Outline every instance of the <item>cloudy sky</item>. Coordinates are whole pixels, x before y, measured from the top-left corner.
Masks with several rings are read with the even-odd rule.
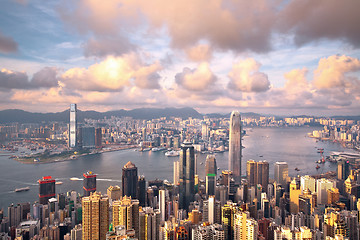
[[[241,111],[283,115],[302,114],[325,115],[360,115],[360,0],[304,0],[300,1],[262,0],[243,1],[239,0],[86,0],[2,0],[0,4],[0,110],[14,108],[40,112],[53,112],[67,109],[70,103],[78,103],[79,109],[103,111],[144,107],[192,107],[203,113],[216,112],[228,112],[234,109]]]

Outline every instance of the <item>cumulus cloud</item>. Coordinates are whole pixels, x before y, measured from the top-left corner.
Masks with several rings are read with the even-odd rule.
[[[107,55],[109,51],[113,51],[117,54],[126,52],[133,49],[131,35],[135,33],[154,35],[160,30],[166,29],[173,47],[186,49],[197,44],[201,41],[205,40],[214,48],[239,52],[250,50],[256,52],[265,52],[272,49],[275,34],[294,37],[295,43],[299,45],[324,39],[344,40],[356,47],[360,47],[360,31],[359,27],[360,17],[357,11],[360,7],[360,2],[355,0],[338,1],[334,0],[320,0],[315,2],[311,0],[299,1],[283,1],[255,0],[251,1],[205,0],[191,1],[193,0],[174,1],[160,0],[148,1],[136,0],[132,1],[120,0],[80,0],[75,2],[70,0],[63,0],[59,8],[60,15],[70,28],[75,30],[86,36],[97,36],[85,45],[85,54],[90,55]],[[203,58],[199,61],[209,60]],[[119,45],[113,43],[117,41]]]
[[[42,69],[34,74],[32,79],[31,82],[32,85],[41,87],[45,88],[49,88],[54,87],[58,85],[58,78],[57,80],[58,69],[54,67],[46,67]]]
[[[360,47],[360,27],[358,23],[360,22],[360,15],[357,10],[360,9],[360,1],[352,0],[336,1],[338,0],[319,0],[317,1],[307,0],[301,1],[290,1],[279,14],[278,21],[278,27],[281,32],[294,34],[295,42],[300,45],[309,42],[316,40],[320,40],[325,38],[329,39],[342,40],[344,39],[356,47]]]
[[[153,64],[148,66],[140,67],[134,74],[135,81],[135,85],[139,87],[139,88],[148,89],[156,89],[160,87],[159,82],[161,78],[161,77],[158,73],[158,71],[162,69],[162,68],[159,62],[157,62]]]
[[[359,79],[356,77],[346,75],[349,73],[355,72],[360,70],[360,61],[359,59],[343,55],[342,56],[334,55],[327,58],[322,58],[319,62],[318,66],[314,73],[314,85],[320,89],[333,88],[353,87],[355,85],[359,86]]]
[[[307,88],[308,84],[308,82],[306,78],[306,74],[308,73],[308,69],[307,68],[303,68],[301,69],[294,69],[284,74],[285,79],[287,80],[285,84],[285,88],[289,89],[294,88]]]
[[[216,77],[212,72],[209,67],[210,66],[206,63],[201,63],[196,69],[184,68],[182,72],[177,74],[176,73],[175,79],[177,84],[183,87],[188,90],[193,91],[200,91],[205,90],[215,83],[216,79]]]
[[[187,55],[187,56],[190,60],[199,62],[208,61],[212,58],[212,51],[210,45],[206,44],[200,44],[193,47],[187,48],[185,51]]]
[[[60,8],[60,14],[63,20],[82,34],[93,33],[99,36],[113,36],[122,32],[130,31],[134,32],[133,26],[138,27],[146,20],[150,30],[156,29],[160,29],[165,26],[170,34],[172,45],[178,48],[184,48],[195,44],[201,40],[206,39],[216,47],[222,49],[229,49],[244,50],[249,49],[255,51],[266,51],[270,49],[271,28],[275,22],[275,13],[272,9],[271,3],[266,0],[244,1],[232,1],[204,0],[194,1],[190,0],[180,1],[176,1],[156,0],[151,2],[138,0],[132,1],[117,0],[101,1],[94,1],[82,0],[75,3],[72,1],[65,1]]]
[[[57,77],[57,72],[56,68],[45,67],[34,75],[30,82],[28,75],[24,72],[13,71],[6,69],[2,69],[0,72],[0,88],[4,90],[7,89],[28,89],[45,88],[49,88],[55,86],[57,86],[58,82]]]
[[[72,88],[89,91],[121,91],[126,86],[132,85],[133,78],[136,85],[141,88],[158,88],[159,86],[158,81],[160,77],[156,72],[162,68],[158,62],[148,65],[143,64],[140,58],[134,54],[128,54],[121,57],[108,56],[104,61],[92,65],[87,68],[72,68],[66,71],[62,76],[62,80],[68,88]]]
[[[18,44],[10,37],[3,35],[1,31],[0,33],[0,53],[8,54],[9,53],[16,52],[18,49]]]
[[[23,72],[18,72],[5,69],[2,69],[0,72],[0,87],[3,88],[9,89],[16,88],[28,88],[30,87],[30,83],[29,83],[27,74]]]
[[[253,59],[249,58],[238,62],[234,64],[231,71],[228,75],[230,80],[228,87],[227,88],[245,92],[260,92],[267,91],[270,87],[270,83],[268,77],[265,73],[259,72],[260,64]]]

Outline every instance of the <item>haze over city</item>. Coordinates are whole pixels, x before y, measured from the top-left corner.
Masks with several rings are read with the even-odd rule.
[[[92,110],[103,111],[144,107],[179,107],[190,106],[202,113],[220,112],[227,113],[236,108],[244,112],[285,115],[293,114],[332,115],[360,115],[360,82],[359,78],[360,62],[360,17],[358,13],[360,2],[355,0],[339,1],[332,0],[328,1],[222,1],[218,0],[204,1],[125,1],[121,0],[101,1],[82,0],[78,1],[63,0],[53,1],[6,0],[1,2],[0,17],[0,110],[14,108],[39,112],[64,111],[73,102],[78,103],[82,110]]]

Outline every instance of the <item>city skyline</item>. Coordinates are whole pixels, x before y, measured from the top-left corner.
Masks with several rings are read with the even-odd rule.
[[[311,1],[270,1],[260,0],[252,2],[212,1],[184,1],[170,2],[158,0],[153,3],[117,0],[103,2],[83,0],[75,3],[67,0],[49,1],[6,0],[1,3],[0,46],[0,110],[15,108],[30,111],[52,112],[66,109],[70,103],[76,102],[85,110],[103,111],[144,107],[192,107],[203,113],[219,112],[227,113],[234,109],[240,109],[245,112],[281,115],[360,115],[360,87],[359,72],[360,68],[359,27],[360,17],[356,10],[360,7],[358,1],[321,1],[315,3]]]

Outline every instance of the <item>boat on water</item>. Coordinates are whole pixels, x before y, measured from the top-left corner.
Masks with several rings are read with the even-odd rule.
[[[317,164],[316,169],[319,169],[321,167],[318,165]]]
[[[325,163],[326,162],[321,159],[320,158],[317,162],[316,160],[316,163],[321,164]]]
[[[300,169],[296,167],[295,170],[296,171],[300,171]]]
[[[150,148],[144,148],[139,150],[141,152],[151,151],[150,150],[152,149]]]
[[[73,181],[78,181],[82,180],[82,179],[75,177],[71,177],[70,180]]]
[[[60,181],[56,181],[55,184],[58,185],[62,185],[64,183]]]
[[[30,190],[30,188],[28,187],[22,187],[24,188],[19,188],[15,189],[15,192],[21,192]]]
[[[172,151],[167,151],[165,154],[165,156],[170,157],[174,157],[179,156],[179,152],[178,151],[170,150]]]
[[[152,147],[151,151],[154,152],[165,150],[165,148],[155,148],[157,147],[153,148]]]

